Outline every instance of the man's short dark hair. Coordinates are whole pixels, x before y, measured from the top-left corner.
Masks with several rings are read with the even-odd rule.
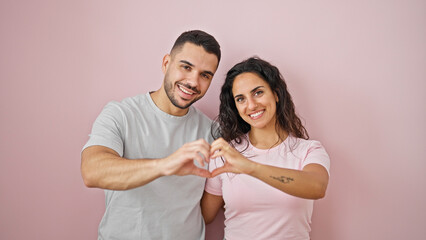
[[[198,46],[202,46],[206,52],[214,54],[218,59],[218,63],[220,62],[221,56],[221,52],[219,43],[218,43],[214,37],[207,33],[203,31],[199,30],[191,30],[183,33],[178,37],[173,46],[171,50],[171,55],[174,51],[178,50],[183,47],[183,45],[187,42],[189,42]]]

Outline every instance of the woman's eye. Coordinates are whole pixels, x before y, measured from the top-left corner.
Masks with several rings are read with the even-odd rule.
[[[237,97],[236,102],[239,103],[243,102],[244,99],[242,98],[238,98]]]
[[[262,94],[264,92],[262,91],[256,91],[254,95],[257,96]]]

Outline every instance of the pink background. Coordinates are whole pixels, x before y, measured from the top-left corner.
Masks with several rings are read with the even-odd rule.
[[[279,67],[287,81],[294,98],[297,110],[304,120],[312,138],[322,141],[332,159],[332,174],[326,198],[316,202],[313,219],[312,239],[335,240],[384,239],[389,240],[420,239],[425,237],[426,157],[426,2],[421,0],[343,1],[300,1],[274,0],[258,1],[236,0],[202,1],[64,1],[52,0],[35,1],[1,0],[0,7],[0,239],[96,239],[98,225],[104,210],[103,190],[85,188],[80,173],[80,151],[87,139],[93,122],[106,102],[158,89],[162,83],[161,60],[179,34],[187,29],[202,29],[214,35],[222,45],[223,59],[208,94],[196,105],[212,118],[218,113],[218,93],[226,72],[233,64],[253,55],[258,55]],[[208,240],[222,239],[220,219],[208,227]]]

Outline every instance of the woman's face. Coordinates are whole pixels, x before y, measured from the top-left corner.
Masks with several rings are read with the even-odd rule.
[[[253,128],[257,128],[262,129],[271,127],[275,129],[276,111],[276,103],[278,100],[276,93],[272,91],[268,83],[256,74],[250,72],[246,72],[235,77],[232,89],[232,91],[235,103],[240,116],[246,122]]]

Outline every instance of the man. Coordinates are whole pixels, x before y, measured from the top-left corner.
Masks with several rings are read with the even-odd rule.
[[[211,120],[191,105],[204,96],[218,67],[221,55],[220,46],[212,36],[202,31],[195,30],[182,33],[176,41],[170,53],[163,57],[162,69],[165,76],[162,86],[156,91],[125,99],[121,102],[109,102],[95,121],[89,140],[82,150],[81,169],[85,186],[105,189],[106,199],[106,210],[99,227],[99,239],[204,239],[205,229],[199,204],[204,189],[205,177],[211,176],[207,169],[211,139],[210,134]]]

